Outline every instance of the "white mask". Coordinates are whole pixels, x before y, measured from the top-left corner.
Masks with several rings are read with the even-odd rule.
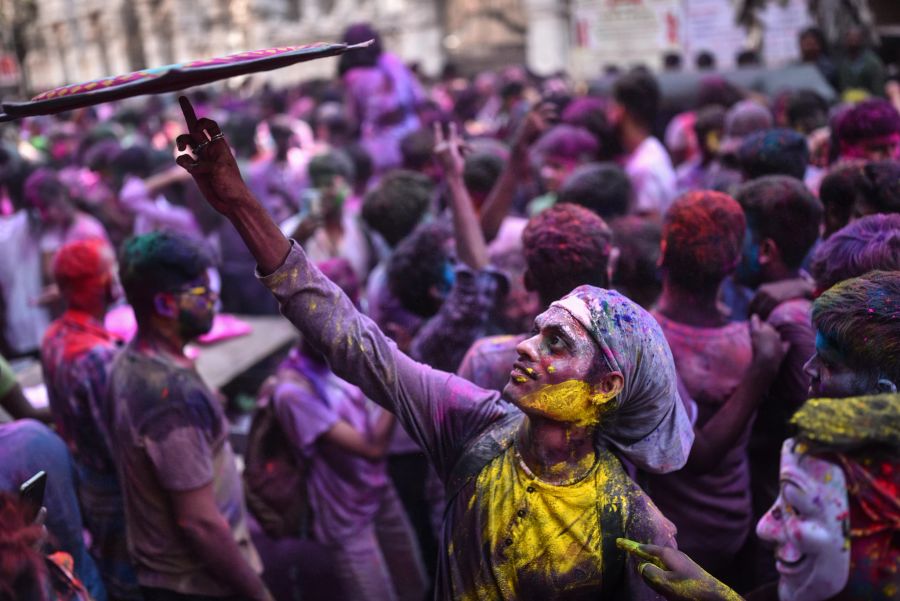
[[[774,505],[759,521],[756,531],[759,537],[776,545],[776,567],[780,575],[778,590],[780,601],[824,601],[840,593],[848,582],[850,564],[849,507],[845,476],[838,465],[803,453],[803,446],[788,438],[782,447],[780,473],[780,493]]]

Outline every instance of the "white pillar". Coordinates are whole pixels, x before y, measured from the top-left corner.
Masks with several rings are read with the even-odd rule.
[[[546,75],[566,68],[568,64],[569,34],[570,27],[568,1],[562,0],[524,0],[527,23],[526,54],[526,61],[529,68],[539,75]]]

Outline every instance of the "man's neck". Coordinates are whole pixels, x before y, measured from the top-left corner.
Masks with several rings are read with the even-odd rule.
[[[594,443],[596,426],[583,427],[531,416],[527,416],[517,435],[516,445],[522,459],[529,470],[540,480],[552,484],[565,484],[577,481],[584,477],[594,465],[596,458]]]
[[[728,320],[719,307],[717,300],[717,290],[696,291],[681,287],[665,279],[663,289],[656,308],[658,312],[667,318],[682,324],[698,327],[720,327],[727,324]]]
[[[190,361],[184,354],[184,347],[186,343],[177,332],[176,324],[170,323],[161,323],[156,320],[152,320],[146,325],[139,324],[137,334],[135,338],[134,345],[137,350],[151,355],[164,357],[181,364],[190,365]]]
[[[628,122],[623,124],[622,131],[621,140],[623,148],[627,155],[633,153],[644,141],[650,137],[650,133],[645,129],[633,123]]]
[[[105,302],[92,305],[78,306],[69,305],[69,310],[90,316],[91,318],[100,323],[103,323],[108,308]]]

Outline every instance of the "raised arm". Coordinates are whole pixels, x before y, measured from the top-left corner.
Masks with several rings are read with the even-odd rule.
[[[351,301],[309,261],[301,248],[288,240],[244,184],[236,163],[215,122],[207,119],[197,120],[188,101],[183,98],[182,105],[190,132],[176,139],[180,151],[190,145],[198,156],[182,155],[176,161],[191,173],[209,203],[231,221],[256,259],[262,281],[278,299],[283,313],[298,329],[309,344],[325,356],[334,373],[357,386],[371,399],[395,414],[405,429],[428,453],[441,474],[455,461],[465,441],[482,427],[502,415],[496,404],[497,394],[486,391],[450,374],[438,371],[417,363],[399,351],[371,320],[359,313]]]
[[[449,202],[453,219],[458,258],[473,270],[482,270],[488,263],[488,250],[478,217],[463,179],[464,160],[462,154],[462,140],[458,134],[456,124],[451,122],[446,140],[440,123],[434,124],[435,154],[443,168],[450,194]]]
[[[480,220],[484,236],[489,242],[496,237],[503,221],[508,214],[513,202],[516,190],[527,173],[528,152],[531,145],[548,126],[550,121],[555,118],[555,110],[552,105],[546,104],[533,109],[527,116],[517,131],[513,141],[511,154],[497,182],[491,191],[482,209]]]

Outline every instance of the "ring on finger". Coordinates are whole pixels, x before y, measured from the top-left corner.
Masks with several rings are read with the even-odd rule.
[[[203,151],[207,146],[216,141],[224,138],[224,133],[218,133],[210,138],[206,141],[202,142],[194,147],[194,153],[199,156],[199,153]]]

